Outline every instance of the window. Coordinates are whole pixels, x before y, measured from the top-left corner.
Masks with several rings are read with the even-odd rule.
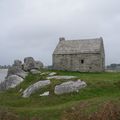
[[[84,64],[84,60],[81,60],[81,64]]]
[[[92,69],[92,67],[89,67],[89,69]]]

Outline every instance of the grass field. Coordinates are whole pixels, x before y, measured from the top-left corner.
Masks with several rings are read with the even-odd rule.
[[[35,75],[29,74],[29,75],[24,82],[17,87],[17,88],[9,90],[5,92],[0,92],[0,109],[1,111],[8,110],[6,111],[11,111],[19,116],[23,120],[27,117],[31,117],[35,116],[39,118],[41,119],[39,120],[60,120],[63,115],[65,111],[77,106],[83,105],[83,104],[87,105],[87,107],[83,107],[83,110],[85,114],[90,114],[96,111],[102,104],[107,102],[110,101],[114,101],[119,103],[120,99],[120,73],[106,73],[108,72],[100,73],[86,73],[72,72],[62,71],[58,71],[56,72],[60,75],[69,75],[76,76],[87,83],[88,86],[80,91],[79,93],[73,93],[61,95],[57,96],[58,95],[54,95],[54,86],[64,81],[56,80],[51,80],[52,84],[38,91],[29,98],[22,98],[21,95],[20,89],[24,90],[26,88],[33,83],[34,83],[39,80],[42,80],[46,78],[46,76]],[[50,96],[44,97],[40,97],[39,94],[45,92],[46,91],[50,91]]]

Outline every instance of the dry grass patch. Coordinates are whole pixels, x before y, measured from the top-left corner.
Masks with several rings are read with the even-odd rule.
[[[85,111],[83,110],[88,109],[86,108],[90,106],[86,103],[87,104],[81,104],[80,106],[74,107],[66,111],[64,111],[64,113],[62,117],[62,120],[120,120],[120,105],[117,103],[113,102],[109,101],[111,102],[108,102],[102,105],[97,111],[97,112],[94,113],[89,115],[85,114]]]

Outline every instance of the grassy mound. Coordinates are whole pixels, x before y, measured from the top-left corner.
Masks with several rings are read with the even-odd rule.
[[[63,116],[64,116],[66,110],[71,110],[71,108],[76,108],[76,106],[84,106],[84,104],[87,104],[87,106],[83,107],[83,114],[91,115],[92,114],[98,110],[101,105],[105,103],[110,101],[114,101],[119,104],[120,96],[120,73],[84,73],[74,72],[58,71],[56,72],[60,75],[69,75],[76,76],[87,83],[88,86],[80,91],[79,93],[73,93],[61,95],[58,96],[54,94],[54,86],[61,83],[66,80],[54,80],[56,79],[51,80],[52,84],[38,91],[34,94],[32,94],[30,98],[21,98],[22,92],[24,90],[30,85],[40,80],[44,80],[46,79],[46,75],[42,75],[42,76],[39,74],[35,75],[29,74],[28,78],[27,76],[25,80],[25,81],[14,89],[10,89],[10,90],[4,92],[0,92],[0,110],[5,109],[3,110],[13,111],[11,112],[16,114],[11,116],[19,117],[18,118],[22,120],[23,120],[27,118],[32,118],[36,120],[38,119],[43,120],[60,120],[64,118]],[[42,93],[46,91],[50,91],[50,96],[42,97],[38,96]],[[4,119],[0,119],[1,120],[6,120]]]

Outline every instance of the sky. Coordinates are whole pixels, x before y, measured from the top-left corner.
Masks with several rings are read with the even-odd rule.
[[[103,37],[105,49],[106,59],[106,65],[113,63],[120,63],[120,0],[0,0],[0,64],[5,65],[12,64],[15,59],[23,60],[25,56],[26,57],[31,56],[37,60],[41,60],[45,65],[52,65],[52,54],[55,48],[59,41],[59,37],[64,37],[67,39],[81,39],[96,38]]]

